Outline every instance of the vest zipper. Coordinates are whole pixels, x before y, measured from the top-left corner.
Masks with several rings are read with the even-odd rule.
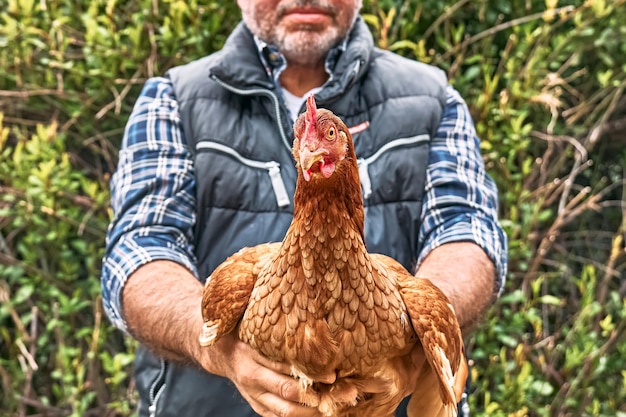
[[[213,74],[211,78],[226,89],[234,93],[245,96],[258,95],[264,95],[268,97],[272,100],[277,120],[277,123],[282,141],[291,155],[292,148],[284,130],[282,117],[281,115],[280,102],[277,95],[268,89],[262,88],[241,89],[226,83]]]
[[[266,162],[252,160],[244,157],[234,149],[225,145],[219,143],[208,141],[201,141],[196,144],[196,151],[207,150],[214,150],[228,155],[233,157],[244,165],[257,169],[264,169],[268,171],[272,187],[279,207],[285,207],[290,204],[290,200],[284,182],[280,173],[280,164],[274,161]]]
[[[163,359],[159,359],[160,365],[160,369],[158,374],[150,389],[149,396],[150,404],[148,408],[149,413],[150,417],[156,417],[157,405],[159,399],[166,387],[165,380],[166,364]]]
[[[376,161],[383,154],[393,149],[422,142],[426,142],[430,139],[430,135],[425,134],[415,136],[406,138],[399,138],[387,143],[374,153],[374,154],[367,158],[360,158],[357,160],[361,184],[363,188],[363,196],[365,200],[371,196],[372,192],[371,180],[369,174],[369,165]]]

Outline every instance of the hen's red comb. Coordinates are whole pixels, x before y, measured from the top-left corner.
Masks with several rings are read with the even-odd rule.
[[[306,118],[307,125],[308,124],[312,126],[310,127],[315,127],[316,123],[316,103],[313,94],[310,94],[307,99]]]

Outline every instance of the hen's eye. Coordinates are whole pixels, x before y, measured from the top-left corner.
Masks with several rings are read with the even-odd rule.
[[[332,141],[333,140],[336,138],[336,131],[335,127],[330,127],[327,134],[328,139]]]

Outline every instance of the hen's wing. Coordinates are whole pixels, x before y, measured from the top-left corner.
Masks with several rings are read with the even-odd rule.
[[[258,275],[261,270],[276,254],[280,247],[280,242],[276,243],[268,243],[242,249],[228,258],[216,268],[206,282],[202,302],[203,330],[199,340],[202,346],[211,346],[223,335],[232,332],[244,313]]]
[[[408,416],[452,417],[456,415],[456,404],[461,398],[468,372],[460,328],[453,308],[444,294],[432,283],[428,279],[417,278],[406,271],[401,265],[391,258],[381,255],[374,255],[377,260],[385,265],[390,273],[394,273],[414,329],[420,340],[426,360],[418,377],[413,395],[407,409]]]

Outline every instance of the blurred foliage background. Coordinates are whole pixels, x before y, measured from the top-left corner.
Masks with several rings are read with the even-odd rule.
[[[506,3],[494,0],[365,0],[363,13],[380,47],[442,67],[470,105],[483,145],[486,163],[501,191],[501,218],[510,240],[510,268],[506,291],[469,342],[474,380],[471,402],[475,416],[626,416],[626,255],[625,251],[626,223],[626,96],[626,0],[514,0]],[[130,416],[136,404],[131,373],[135,344],[122,336],[102,315],[99,275],[106,226],[109,220],[108,179],[114,169],[125,121],[145,79],[218,49],[240,17],[235,1],[191,0],[0,0],[0,388],[0,416]]]

